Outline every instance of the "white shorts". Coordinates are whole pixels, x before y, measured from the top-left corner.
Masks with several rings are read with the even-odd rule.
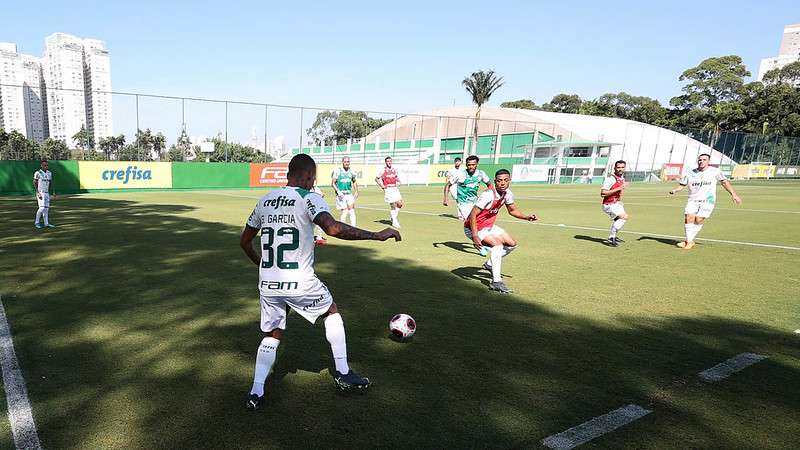
[[[500,227],[496,225],[491,226],[491,227],[478,230],[478,236],[482,242],[487,236],[494,236],[498,237],[505,233],[505,230]],[[470,229],[465,227],[464,230],[465,235],[468,239],[472,240],[472,234]]]
[[[398,188],[396,187],[388,187],[384,189],[385,196],[384,194],[384,199],[386,203],[392,203],[397,202],[402,200],[402,197]]]
[[[313,324],[317,318],[326,313],[330,308],[333,302],[333,298],[328,289],[321,281],[318,281],[312,290],[301,296],[272,296],[260,295],[261,311],[260,325],[263,332],[268,332],[278,328],[286,329],[287,314],[289,307]]]
[[[607,214],[612,220],[616,219],[619,215],[625,214],[624,206],[622,202],[615,202],[608,204],[602,204],[602,208],[603,212]]]
[[[41,207],[49,207],[50,205],[50,194],[48,193],[41,193],[41,197],[40,199],[37,193],[37,197],[36,195],[38,206]]]
[[[449,192],[452,198],[455,199],[457,198],[457,185],[453,184],[451,184],[449,190]]]
[[[463,220],[467,220],[471,213],[474,207],[474,203],[457,203],[457,214],[459,219]]]
[[[336,197],[336,209],[340,210],[349,209],[353,207],[355,202],[355,198],[353,194],[344,194]]]
[[[690,215],[694,215],[698,217],[705,218],[709,218],[715,206],[715,203],[702,200],[688,200],[683,214]]]

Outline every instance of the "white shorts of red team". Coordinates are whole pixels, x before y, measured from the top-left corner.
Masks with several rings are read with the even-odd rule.
[[[708,218],[712,213],[716,203],[703,200],[688,200],[684,212],[685,215],[692,215],[703,218]]]
[[[333,302],[333,298],[327,287],[318,278],[315,283],[311,283],[311,289],[307,289],[305,294],[300,296],[270,296],[260,295],[261,313],[260,324],[262,332],[267,332],[277,329],[286,330],[288,308],[292,309],[311,323],[315,323],[316,319],[328,312]]]
[[[355,202],[355,198],[353,194],[344,194],[336,196],[336,209],[340,210],[351,209],[353,208]]]
[[[478,237],[482,242],[486,237],[493,236],[498,237],[502,236],[506,231],[500,227],[496,225],[492,225],[491,227],[485,228],[478,230]],[[471,230],[465,227],[463,232],[468,239],[472,240],[473,236]]]
[[[402,200],[402,197],[398,188],[396,187],[387,187],[384,191],[384,199],[386,203],[392,203],[397,202]]]
[[[37,203],[39,207],[49,207],[50,205],[50,194],[48,193],[40,193],[41,197],[40,199],[38,194],[37,197]]]
[[[622,202],[613,202],[615,203],[602,204],[602,209],[604,213],[605,213],[613,220],[622,214],[625,214],[624,206]]]

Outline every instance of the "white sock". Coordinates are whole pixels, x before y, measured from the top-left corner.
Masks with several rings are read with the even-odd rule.
[[[43,217],[45,226],[49,225],[49,207],[45,207],[43,213]]]
[[[356,225],[356,214],[354,209],[350,209],[349,212],[350,218],[350,222],[353,227],[357,226]]]
[[[276,351],[280,341],[272,337],[266,337],[262,339],[257,351],[255,370],[253,385],[250,393],[260,396],[264,396],[264,385],[268,375],[276,359]]]
[[[398,219],[399,209],[394,207],[392,207],[390,212],[392,220],[393,223],[397,223]]]
[[[503,252],[502,256],[504,257],[511,253],[511,252],[517,248],[516,246],[503,246]]]
[[[693,241],[694,241],[697,235],[700,231],[703,225],[701,224],[693,224],[693,227],[689,236],[688,240]]]
[[[43,207],[39,207],[36,213],[35,224],[38,224],[40,221],[45,208]]]
[[[342,210],[341,209],[340,219],[339,221],[344,223],[348,214],[348,210],[346,209]]]
[[[343,322],[340,313],[328,315],[324,321],[326,337],[331,347],[335,365],[337,371],[342,374],[347,374],[350,370],[347,360],[346,341],[345,331]]]
[[[490,256],[493,282],[498,282],[502,281],[501,270],[501,261],[503,254],[504,250],[502,245],[498,245],[491,248],[490,252]]]
[[[694,228],[694,224],[690,224],[689,223],[685,224],[685,231],[686,241],[691,241],[691,237],[693,237],[693,236],[692,232]]]
[[[626,219],[616,219],[612,224],[610,237],[616,238],[617,234],[622,228],[625,224],[626,223]]]

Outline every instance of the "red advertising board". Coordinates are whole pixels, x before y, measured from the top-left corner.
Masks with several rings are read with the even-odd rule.
[[[288,164],[254,164],[250,164],[250,187],[279,186],[286,186],[287,180]]]
[[[663,165],[662,179],[667,180],[676,180],[681,178],[683,168],[683,164],[674,164],[668,163]]]

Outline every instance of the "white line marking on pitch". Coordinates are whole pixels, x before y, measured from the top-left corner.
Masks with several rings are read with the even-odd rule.
[[[541,441],[542,444],[554,450],[568,450],[576,447],[641,418],[653,411],[631,404],[594,418],[588,421],[560,433],[549,436]]]
[[[24,379],[22,375],[14,349],[10,328],[6,318],[5,311],[0,297],[0,362],[7,402],[9,420],[15,444],[18,449],[42,449],[35,425]]]
[[[698,241],[721,243],[758,247],[769,248],[792,250],[800,251],[800,247],[739,241],[705,238],[697,238]],[[498,219],[499,222],[510,223],[521,225],[533,225],[551,227],[556,227],[595,231],[602,231],[607,232],[608,228],[547,223],[514,221],[505,219]],[[678,239],[683,239],[685,236],[680,236],[645,232],[631,231],[625,230],[619,232],[623,233],[644,236],[662,237]],[[444,217],[439,213],[433,213],[403,210],[403,214],[409,214],[433,216],[445,219],[453,219],[450,217]],[[386,209],[361,206],[357,206],[357,209],[361,209],[379,211],[386,211]]]
[[[732,374],[740,371],[762,360],[767,358],[767,356],[751,353],[742,353],[710,368],[698,373],[698,376],[703,380],[709,382],[715,382],[726,378]]]

